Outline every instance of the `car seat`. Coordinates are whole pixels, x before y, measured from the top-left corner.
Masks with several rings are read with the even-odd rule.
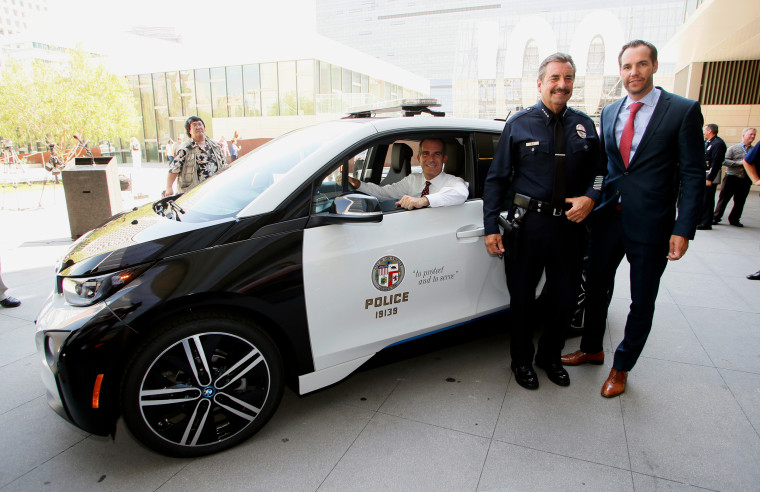
[[[409,145],[402,143],[393,143],[391,150],[391,159],[390,168],[387,175],[382,180],[380,184],[381,186],[397,182],[399,181],[411,173],[411,160],[413,155],[413,151]]]

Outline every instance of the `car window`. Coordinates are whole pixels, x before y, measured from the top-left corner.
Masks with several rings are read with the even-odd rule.
[[[489,169],[492,163],[500,136],[500,134],[494,133],[475,133],[474,137],[477,159],[475,169],[475,188],[472,196],[480,198],[483,194],[484,183]],[[471,193],[473,187],[471,185]]]
[[[361,176],[365,165],[365,161],[369,150],[365,149],[347,158],[342,160],[321,179],[317,183],[314,189],[311,208],[311,213],[324,213],[328,212],[335,198],[340,195],[349,191],[348,182],[343,179],[348,176],[357,177]]]
[[[184,194],[177,201],[184,211],[181,220],[192,222],[212,220],[233,216],[257,198],[264,191],[293,169],[305,158],[334,139],[337,131],[332,125],[326,124],[296,131],[273,140],[237,160],[234,165]]]

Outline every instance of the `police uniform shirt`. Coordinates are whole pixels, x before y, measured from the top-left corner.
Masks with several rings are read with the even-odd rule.
[[[539,103],[518,113],[507,122],[500,138],[493,162],[486,178],[483,198],[485,235],[499,233],[498,216],[505,207],[504,200],[510,188],[510,178],[513,191],[548,203],[552,199],[555,168],[554,125],[552,121],[553,114],[540,100]],[[566,107],[560,115],[563,122],[565,138],[566,197],[588,196],[597,204],[601,197],[602,182],[606,171],[600,158],[599,138],[592,120],[582,112]]]

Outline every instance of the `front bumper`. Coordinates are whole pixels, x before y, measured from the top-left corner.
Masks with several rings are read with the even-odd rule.
[[[100,435],[107,435],[112,432],[119,412],[113,395],[117,388],[114,377],[109,377],[111,370],[120,359],[117,348],[129,330],[109,308],[104,302],[85,307],[73,307],[64,302],[63,295],[53,294],[46,302],[37,319],[36,345],[41,364],[41,377],[46,389],[48,403],[54,411],[78,427],[88,432]],[[107,382],[109,391],[101,391]]]

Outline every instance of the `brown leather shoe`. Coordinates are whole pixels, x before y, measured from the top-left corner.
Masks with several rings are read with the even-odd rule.
[[[574,366],[582,364],[587,362],[596,365],[601,365],[604,361],[604,352],[602,351],[593,354],[589,354],[579,350],[576,352],[562,356],[561,361],[563,365]]]
[[[625,390],[628,372],[626,371],[619,371],[613,368],[612,368],[609,375],[602,388],[601,395],[608,398],[614,397],[622,394]]]

